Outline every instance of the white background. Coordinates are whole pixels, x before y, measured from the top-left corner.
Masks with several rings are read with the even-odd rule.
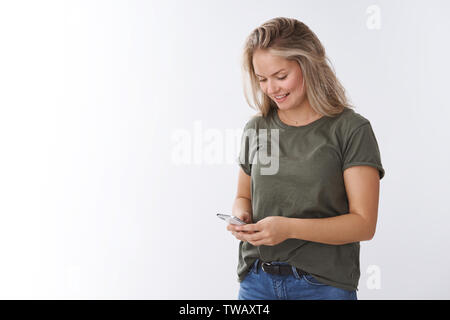
[[[361,274],[358,299],[450,299],[449,214],[449,126],[448,79],[450,48],[447,38],[450,29],[448,1],[195,1],[0,1],[0,299],[236,299],[239,287],[236,272],[239,245],[215,213],[230,213],[236,191],[238,165],[234,161],[239,146],[219,141],[242,127],[254,112],[243,98],[240,65],[241,50],[246,36],[263,22],[278,16],[292,17],[304,22],[317,34],[358,112],[370,120],[378,141],[386,176],[382,179],[377,231],[373,240],[361,243]],[[179,164],[173,154],[181,145],[191,150],[192,160]],[[372,265],[379,270],[380,288],[370,287]],[[372,6],[379,9],[378,28],[373,28],[373,11],[367,10]],[[177,132],[184,132],[191,143],[174,140]],[[211,163],[210,154],[215,150],[220,157]]]

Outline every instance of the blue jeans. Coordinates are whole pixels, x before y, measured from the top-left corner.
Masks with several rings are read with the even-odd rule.
[[[293,275],[275,275],[267,273],[260,267],[256,268],[258,259],[251,267],[249,272],[240,284],[238,299],[241,300],[329,300],[357,300],[356,291],[351,291],[324,284],[320,282],[310,275],[299,275],[293,266]],[[270,262],[273,264],[288,265],[287,263],[281,262]]]

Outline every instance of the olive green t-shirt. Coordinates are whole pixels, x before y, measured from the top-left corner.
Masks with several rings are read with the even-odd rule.
[[[245,173],[251,176],[252,218],[254,223],[268,216],[282,216],[296,218],[326,218],[350,213],[342,172],[349,167],[363,165],[377,168],[381,179],[384,175],[377,141],[369,121],[352,109],[346,107],[343,112],[334,117],[324,116],[306,125],[298,127],[288,125],[281,121],[275,109],[272,109],[266,117],[259,115],[255,116],[246,123],[242,137],[242,143],[238,161]],[[273,246],[254,246],[242,240],[239,244],[239,257],[237,271],[239,283],[243,280],[253,262],[258,258],[264,262],[279,261],[286,262],[313,275],[319,282],[348,290],[357,290],[360,274],[359,254],[360,246],[359,241],[342,245],[333,245],[291,238]]]

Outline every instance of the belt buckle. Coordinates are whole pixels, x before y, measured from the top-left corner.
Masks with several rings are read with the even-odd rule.
[[[278,265],[274,265],[268,262],[263,262],[262,265],[262,270],[267,273],[278,274],[280,274],[280,266]],[[267,269],[265,268],[266,266],[267,268]]]

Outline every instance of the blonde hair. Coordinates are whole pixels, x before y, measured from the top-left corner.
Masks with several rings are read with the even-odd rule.
[[[271,54],[291,60],[297,61],[301,68],[306,88],[306,95],[314,111],[320,114],[332,117],[341,113],[346,108],[353,108],[345,94],[345,90],[337,78],[331,63],[325,53],[325,49],[316,35],[304,23],[292,18],[277,17],[267,21],[250,33],[245,42],[242,58],[242,72],[244,87],[244,95],[247,102],[252,109],[259,110],[259,114],[266,117],[271,109],[276,109],[277,105],[271,98],[264,94],[260,88],[258,79],[255,74],[253,63],[254,52],[258,49],[268,50]],[[251,92],[248,92],[247,83],[249,79]],[[251,96],[256,107],[250,101]]]

